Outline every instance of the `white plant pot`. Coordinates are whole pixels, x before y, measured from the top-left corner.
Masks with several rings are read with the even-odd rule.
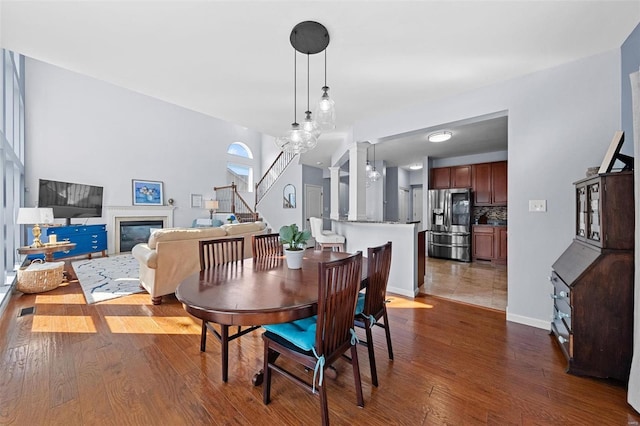
[[[304,255],[304,250],[292,251],[288,249],[284,249],[285,256],[288,268],[291,269],[301,269]]]

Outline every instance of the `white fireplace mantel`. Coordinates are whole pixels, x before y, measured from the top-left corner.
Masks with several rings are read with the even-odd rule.
[[[107,231],[108,253],[114,255],[117,251],[117,246],[116,241],[119,241],[119,222],[129,220],[138,220],[141,218],[157,218],[162,219],[165,227],[173,227],[173,214],[176,207],[168,206],[108,206],[104,208]]]

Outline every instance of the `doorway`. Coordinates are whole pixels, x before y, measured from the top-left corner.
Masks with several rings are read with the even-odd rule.
[[[323,194],[322,187],[317,185],[305,184],[304,210],[305,218],[305,226],[307,230],[310,230],[309,217],[317,217],[322,218],[323,206]]]

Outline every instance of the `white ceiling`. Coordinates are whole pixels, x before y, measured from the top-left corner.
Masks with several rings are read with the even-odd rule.
[[[0,0],[1,13],[0,40],[5,48],[169,102],[275,136],[285,133],[293,119],[293,50],[289,42],[290,30],[299,22],[312,19],[326,25],[332,39],[327,50],[329,91],[336,102],[338,122],[335,132],[321,136],[319,147],[304,156],[305,164],[328,163],[330,153],[354,122],[413,104],[445,97],[619,47],[640,21],[640,1],[374,1],[88,1],[20,1]],[[395,143],[422,149],[418,155],[446,156],[463,155],[472,151],[506,149],[506,128],[491,123],[483,126],[486,145],[477,143],[466,151],[430,151],[421,132],[403,136]],[[377,147],[377,158],[405,167],[417,153],[402,158],[408,151],[388,142]],[[311,55],[311,101],[321,95],[323,55]],[[298,58],[298,122],[306,108],[306,60]],[[460,134],[480,135],[480,129],[465,128]],[[503,140],[487,132],[496,128]]]

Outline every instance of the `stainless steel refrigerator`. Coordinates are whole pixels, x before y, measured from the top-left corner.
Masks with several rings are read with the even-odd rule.
[[[467,262],[471,261],[471,210],[471,189],[441,189],[441,190],[428,190],[429,204],[429,213],[427,219],[428,238],[427,247],[429,257],[435,257],[459,260]]]

